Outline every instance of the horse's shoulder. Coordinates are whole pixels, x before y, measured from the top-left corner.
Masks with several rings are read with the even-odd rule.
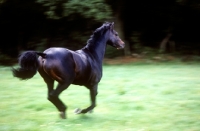
[[[80,53],[76,51],[77,52],[71,52],[72,57],[75,65],[75,71],[78,72],[82,70],[85,66],[86,65],[86,61],[87,61],[85,57],[80,54]]]

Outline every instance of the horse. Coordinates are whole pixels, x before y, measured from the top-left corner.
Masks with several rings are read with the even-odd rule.
[[[98,83],[99,83],[102,77],[102,68],[103,60],[107,44],[119,49],[124,49],[125,44],[118,35],[118,34],[114,29],[114,22],[105,22],[102,26],[96,29],[87,41],[86,46],[78,50],[73,51],[66,48],[58,47],[51,47],[42,52],[31,50],[26,51],[20,54],[18,60],[19,67],[12,69],[13,76],[18,78],[21,80],[25,80],[30,79],[38,72],[44,81],[47,85],[48,93],[48,99],[57,109],[59,111],[59,115],[62,119],[66,119],[66,114],[67,106],[60,100],[59,95],[72,84],[81,86],[85,86],[90,92],[91,105],[84,109],[76,109],[75,112],[77,114],[83,114],[92,111],[96,106],[96,99],[98,87]],[[54,83],[56,80],[58,84],[56,88],[54,88]]]

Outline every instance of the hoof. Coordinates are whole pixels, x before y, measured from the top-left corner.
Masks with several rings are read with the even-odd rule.
[[[88,113],[92,113],[94,111],[92,110],[86,111],[88,110],[84,109],[83,110],[79,108],[76,108],[74,111],[75,114],[84,114],[88,112]]]
[[[82,112],[83,111],[79,108],[76,108],[74,111],[75,114],[81,114]]]
[[[66,119],[66,117],[65,112],[60,112],[59,116],[60,114],[60,118],[65,119]]]

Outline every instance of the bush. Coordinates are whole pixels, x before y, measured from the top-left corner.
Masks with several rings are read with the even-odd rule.
[[[7,55],[0,53],[0,65],[11,65],[17,62],[16,60]]]

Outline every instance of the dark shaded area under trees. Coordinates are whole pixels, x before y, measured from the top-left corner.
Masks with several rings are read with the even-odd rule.
[[[80,14],[80,12],[74,11],[72,10],[70,14],[64,14],[62,10],[60,10],[59,5],[69,3],[66,1],[59,1],[52,3],[47,1],[43,1],[40,3],[35,0],[28,0],[30,1],[22,0],[8,0],[0,4],[0,7],[0,52],[1,54],[5,54],[12,57],[17,57],[20,52],[24,50],[43,50],[49,47],[54,46],[61,46],[66,47],[70,49],[78,49],[84,46],[92,33],[94,29],[95,29],[102,24],[102,18],[96,17],[90,17],[96,13],[94,10],[93,14]],[[77,3],[72,3],[78,9],[82,9],[77,7],[82,6]],[[105,18],[109,15],[105,14]],[[57,8],[52,9],[53,6]],[[54,11],[54,14],[50,13]],[[100,0],[96,0],[97,2]]]
[[[134,1],[126,0],[92,0],[94,1],[86,0],[60,0],[56,1],[36,0],[0,0],[0,63],[10,60],[5,58],[16,58],[21,51],[28,50],[43,50],[49,47],[56,46],[60,46],[75,50],[84,46],[94,30],[106,21],[115,21],[116,29],[127,44],[125,52],[141,53],[148,47],[162,53],[164,52],[177,53],[184,55],[194,54],[195,55],[200,55],[200,41],[199,37],[200,23],[200,1],[196,0],[132,0]],[[110,50],[108,57],[117,56],[114,51]],[[121,52],[118,54],[122,55],[125,53]]]
[[[114,11],[120,11],[117,13],[121,13],[120,18],[123,22],[124,28],[124,35],[127,41],[129,41],[130,47],[133,52],[136,51],[137,53],[138,46],[145,46],[155,48],[162,51],[167,52],[195,53],[199,55],[200,51],[200,41],[199,37],[200,23],[200,1],[194,0],[152,0],[154,1],[144,0],[131,1],[125,0],[127,1],[122,1],[118,0],[118,5],[112,5]],[[110,4],[115,2],[113,0],[109,0]],[[169,37],[165,44],[163,41]]]

